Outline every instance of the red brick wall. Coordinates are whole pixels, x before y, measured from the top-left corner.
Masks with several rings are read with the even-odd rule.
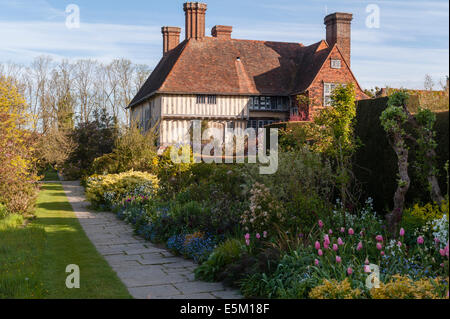
[[[355,79],[347,65],[345,63],[336,47],[335,47],[316,78],[313,82],[308,91],[309,93],[309,97],[312,101],[312,105],[310,110],[310,114],[312,115],[324,106],[323,105],[324,83],[354,83],[356,90],[356,100],[364,99],[368,98],[359,87]],[[341,69],[335,69],[331,68],[331,59],[341,59]]]

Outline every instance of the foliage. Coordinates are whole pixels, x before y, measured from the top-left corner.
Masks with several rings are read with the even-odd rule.
[[[71,134],[71,138],[76,145],[75,148],[67,160],[64,167],[63,174],[67,179],[76,179],[90,174],[90,168],[95,159],[105,154],[111,153],[113,149],[115,141],[118,136],[118,128],[116,124],[116,119],[108,115],[104,109],[102,112],[94,112],[94,118],[91,122],[80,123]]]
[[[220,244],[203,264],[196,268],[195,273],[196,278],[207,281],[212,281],[217,280],[220,274],[224,270],[226,266],[238,260],[243,252],[244,250],[244,246],[240,240],[234,239],[229,239],[224,242]]]
[[[250,200],[250,208],[241,215],[241,223],[246,231],[255,232],[262,232],[273,228],[274,225],[281,225],[286,221],[282,211],[275,198],[270,192],[268,188],[262,184],[255,183],[250,191],[251,195]]]
[[[9,212],[6,206],[0,203],[0,220],[6,217],[9,213]]]
[[[370,292],[372,299],[434,299],[447,298],[446,294],[448,291],[448,278],[444,280],[438,277],[433,279],[423,278],[417,281],[413,281],[407,276],[396,275],[387,283],[380,283],[380,288],[373,288]]]
[[[157,174],[161,182],[162,187],[161,190],[161,196],[166,199],[172,199],[176,194],[187,186],[189,181],[186,178],[193,164],[193,155],[191,147],[187,145],[180,147],[179,151],[173,150],[172,146],[167,148],[155,164],[157,165]],[[172,151],[180,156],[181,162],[179,163],[174,163],[171,158]],[[189,154],[189,160],[185,158],[185,154]]]
[[[125,133],[116,140],[112,153],[104,155],[95,159],[92,164],[91,173],[96,174],[113,174],[120,173],[132,170],[148,172],[155,172],[158,161],[156,155],[155,138],[153,130],[143,133],[136,127],[133,126],[127,129]]]
[[[358,288],[352,289],[350,282],[347,277],[344,281],[338,282],[337,280],[333,280],[329,281],[325,279],[322,284],[312,289],[309,295],[310,299],[357,299],[361,298],[361,292]]]
[[[216,246],[216,238],[208,235],[201,232],[196,232],[196,233],[184,235],[175,235],[169,238],[167,242],[167,248],[171,250],[188,258],[193,259],[197,263],[201,263],[208,259],[209,256]]]
[[[419,229],[429,223],[432,223],[436,220],[443,218],[444,214],[448,216],[449,210],[449,204],[448,200],[444,200],[440,205],[436,203],[428,203],[424,205],[415,204],[412,208],[406,209],[404,213],[401,225],[405,229],[407,234],[413,234],[415,230]],[[407,237],[409,241],[413,241],[416,239],[408,237]]]
[[[36,155],[39,160],[39,166],[43,168],[51,166],[57,168],[62,168],[71,154],[77,146],[75,142],[71,139],[69,135],[69,131],[65,130],[61,130],[55,127],[48,130],[45,134],[41,135],[38,141],[36,148]]]
[[[350,190],[353,175],[352,172],[352,163],[351,159],[358,146],[354,133],[354,120],[356,116],[355,91],[355,86],[350,83],[345,86],[339,86],[332,92],[331,101],[331,107],[323,108],[314,120],[316,133],[314,138],[315,142],[312,146],[313,150],[321,152],[328,156],[333,165],[335,185],[339,192],[340,198],[346,207],[347,201],[355,203],[355,201]]]
[[[159,180],[153,175],[148,173],[131,171],[125,173],[105,175],[94,175],[87,179],[86,196],[93,206],[99,208],[110,208],[114,205],[118,205],[121,201],[125,200],[129,197],[133,197],[142,196],[149,197],[153,196],[158,188]]]
[[[337,87],[333,92],[331,99],[331,107],[323,109],[313,121],[320,127],[319,136],[317,139],[315,147],[334,156],[353,152],[355,147],[353,127],[354,118],[356,117],[355,92],[354,84],[347,84],[349,85]]]
[[[0,204],[6,205],[10,212],[23,213],[30,212],[34,204],[36,193],[36,183],[38,179],[35,168],[36,159],[33,154],[34,150],[35,138],[29,129],[31,129],[31,117],[27,110],[27,106],[25,101],[11,81],[0,76],[0,162],[2,163],[0,167]]]

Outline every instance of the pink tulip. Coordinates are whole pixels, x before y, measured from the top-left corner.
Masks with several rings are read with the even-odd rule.
[[[380,256],[382,256],[386,255],[385,254],[384,250],[383,252],[382,250],[380,254],[382,255]]]
[[[319,220],[318,223],[319,227],[322,228],[323,228],[324,224],[322,220]]]
[[[365,263],[367,265],[369,265],[370,262],[369,262],[368,258],[366,258]]]
[[[445,255],[445,249],[440,249],[439,252],[442,257],[446,256]]]
[[[338,245],[337,244],[333,244],[333,249],[336,253],[338,250]]]
[[[344,243],[342,239],[340,238],[338,238],[338,245],[340,245],[340,246],[344,245]]]
[[[424,238],[421,236],[420,235],[417,239],[417,243],[420,245],[424,244]]]
[[[329,242],[324,242],[324,249],[329,249]]]
[[[354,235],[354,231],[351,227],[348,231],[349,236],[350,235]]]
[[[377,235],[376,238],[377,241],[379,242],[383,242],[383,236],[381,235]]]
[[[400,241],[398,241],[397,245],[400,249],[402,246],[402,242]]]
[[[316,241],[315,245],[315,249],[318,250],[321,248],[320,243],[319,241]]]
[[[377,243],[376,246],[377,249],[380,250],[382,249],[382,244],[381,243]]]
[[[358,251],[362,250],[363,246],[362,242],[359,242],[357,246],[357,251]]]
[[[400,231],[400,235],[402,238],[405,234],[405,232],[404,228],[401,228]]]
[[[315,259],[314,264],[317,266],[319,266],[319,260],[317,259]]]
[[[257,239],[260,239],[261,237],[259,233],[257,233],[256,236]]]
[[[323,256],[323,252],[320,248],[318,251],[318,255],[321,256]]]
[[[364,232],[362,230],[360,233],[361,238],[362,237],[364,236]]]
[[[371,273],[371,270],[369,265],[365,265],[364,268],[364,272],[367,273]]]
[[[328,235],[325,235],[324,238],[324,243],[328,244],[329,245],[331,243]]]
[[[250,239],[250,235],[248,232],[245,236],[245,239],[248,240]]]
[[[267,231],[264,231],[263,233],[263,237],[266,238],[267,238]]]
[[[353,271],[354,270],[350,267],[348,267],[347,272],[347,273],[349,276],[352,275]]]
[[[341,227],[340,231],[341,233],[345,233],[345,228],[343,227]]]
[[[336,261],[337,263],[341,263],[342,260],[340,256],[336,256]]]
[[[247,246],[251,245],[250,244],[250,240],[248,239],[245,240]]]
[[[333,234],[333,232],[330,228],[328,233],[331,235]]]

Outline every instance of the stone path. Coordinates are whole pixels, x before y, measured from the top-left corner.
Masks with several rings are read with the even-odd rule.
[[[224,288],[221,283],[208,283],[195,280],[193,272],[196,266],[193,262],[173,255],[166,250],[157,247],[151,243],[133,234],[132,226],[120,220],[113,214],[109,212],[92,212],[87,208],[88,204],[85,199],[83,187],[77,182],[71,182],[63,181],[62,184],[68,199],[85,232],[97,249],[114,269],[133,297],[139,299],[235,299],[242,298],[237,291]]]

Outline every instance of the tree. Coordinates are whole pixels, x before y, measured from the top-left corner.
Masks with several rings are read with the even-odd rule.
[[[331,107],[326,108],[321,111],[314,121],[319,130],[316,146],[321,151],[333,158],[335,163],[336,177],[336,181],[339,186],[341,199],[343,206],[346,207],[347,201],[350,197],[349,188],[352,176],[351,163],[351,158],[356,149],[357,145],[354,134],[354,120],[356,116],[355,91],[354,85],[351,83],[345,86],[339,86],[333,92],[331,99]]]
[[[397,189],[394,195],[394,208],[386,217],[388,224],[389,231],[395,236],[397,232],[398,225],[402,218],[404,208],[405,198],[410,186],[411,182],[408,172],[408,166],[409,148],[406,142],[409,141],[418,146],[416,165],[419,169],[420,174],[425,177],[428,182],[428,187],[432,200],[440,204],[443,199],[437,178],[437,171],[435,167],[436,152],[435,151],[437,144],[434,139],[435,133],[433,129],[436,117],[430,110],[419,108],[416,115],[411,114],[407,107],[407,102],[410,95],[405,91],[398,91],[390,96],[388,102],[388,106],[385,111],[381,114],[380,121],[388,136],[389,142],[397,156],[398,162],[399,177]],[[408,130],[406,124],[413,128]]]
[[[410,186],[411,181],[408,172],[408,162],[409,150],[406,144],[407,133],[404,128],[404,126],[408,119],[407,112],[407,107],[406,103],[409,96],[406,92],[401,91],[393,94],[389,97],[387,109],[382,114],[380,118],[383,127],[387,133],[389,142],[397,156],[398,161],[398,178],[397,189],[394,196],[394,208],[386,217],[388,225],[388,230],[394,235],[396,235],[398,226],[401,221],[403,213],[406,194]]]
[[[4,77],[0,77],[0,182],[0,203],[6,205],[11,212],[19,212],[24,213],[29,211],[33,204],[33,200],[36,192],[35,183],[38,179],[34,169],[35,159],[33,156],[33,148],[34,140],[30,130],[31,116],[27,111],[28,107],[24,99],[19,93],[17,89],[12,82]]]

